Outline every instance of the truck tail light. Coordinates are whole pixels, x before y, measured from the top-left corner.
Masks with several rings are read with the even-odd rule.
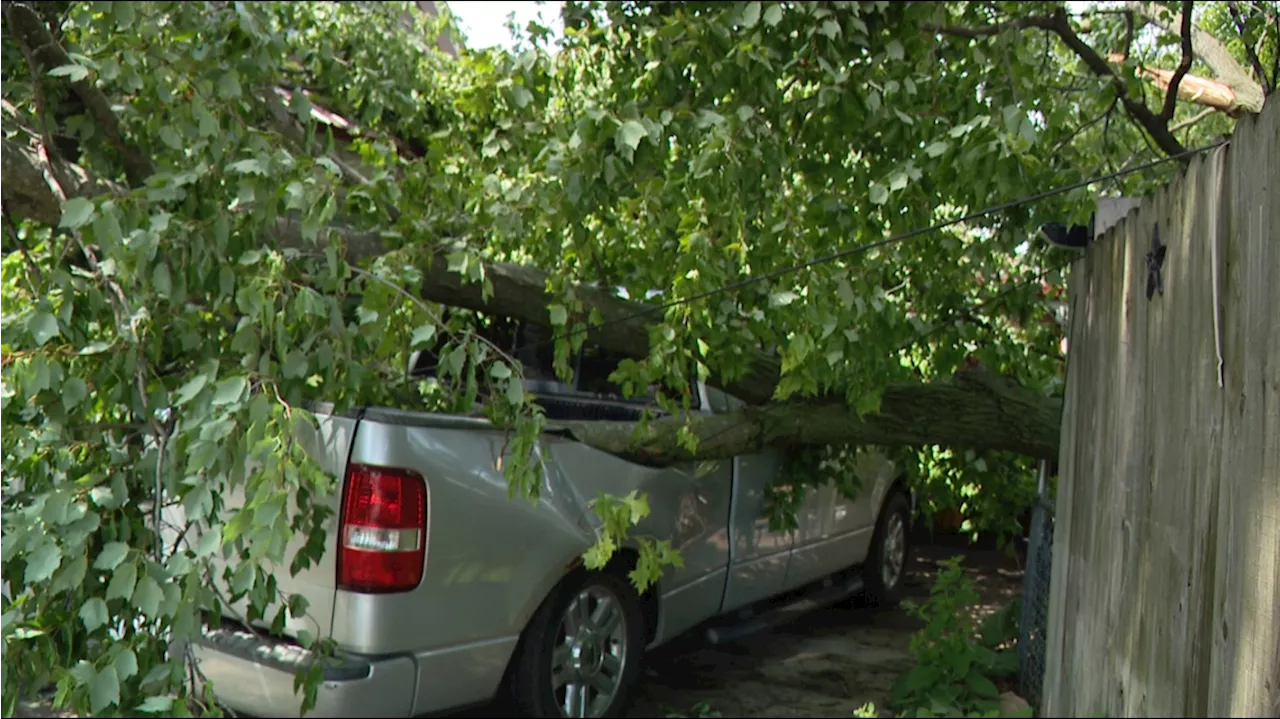
[[[418,586],[423,576],[426,547],[427,515],[427,493],[424,479],[416,472],[354,464],[348,467],[339,523],[338,588],[365,593],[388,593],[408,591]]]

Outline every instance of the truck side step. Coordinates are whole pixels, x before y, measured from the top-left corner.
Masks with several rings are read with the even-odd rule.
[[[865,586],[859,573],[853,573],[852,576],[838,576],[822,580],[787,603],[750,616],[737,622],[713,627],[706,630],[706,638],[712,645],[721,645],[738,641],[759,631],[790,622],[809,612],[826,607],[849,598],[861,591]]]

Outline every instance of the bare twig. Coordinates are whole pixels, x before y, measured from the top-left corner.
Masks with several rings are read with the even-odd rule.
[[[1192,43],[1192,16],[1193,4],[1192,0],[1184,0],[1181,21],[1181,60],[1167,88],[1162,111],[1160,116],[1167,123],[1173,116],[1176,106],[1179,85],[1190,69],[1194,58]]]
[[[1124,45],[1124,57],[1127,58],[1132,48],[1132,44],[1134,36],[1135,25],[1133,11],[1125,8],[1124,12],[1126,23],[1126,31]]]
[[[1218,111],[1212,107],[1207,107],[1200,112],[1193,116],[1180,121],[1170,127],[1170,132],[1177,132],[1190,127]]]
[[[1078,136],[1086,130],[1096,125],[1100,122],[1109,121],[1110,116],[1119,102],[1119,97],[1116,96],[1105,111],[1097,117],[1080,126],[1071,132],[1057,143],[1051,151],[1049,156],[1056,156],[1061,149],[1065,147]]]

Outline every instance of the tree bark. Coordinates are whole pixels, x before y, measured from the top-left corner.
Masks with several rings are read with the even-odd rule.
[[[952,382],[889,386],[883,396],[880,412],[859,417],[842,402],[811,400],[753,406],[732,413],[692,419],[691,428],[700,441],[694,454],[680,447],[675,437],[686,421],[680,418],[657,419],[638,429],[636,423],[600,421],[559,423],[557,428],[587,445],[646,463],[661,465],[690,460],[723,459],[771,448],[837,444],[896,446],[940,445],[949,447],[1010,451],[1038,458],[1057,459],[1062,401],[1035,394],[1012,380],[979,368],[959,372]]]

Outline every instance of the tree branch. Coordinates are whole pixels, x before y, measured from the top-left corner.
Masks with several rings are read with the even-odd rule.
[[[1019,30],[1031,28],[1039,28],[1047,30],[1053,30],[1054,19],[1052,16],[1030,16],[1006,22],[986,26],[972,27],[924,24],[923,29],[931,33],[973,39],[994,36],[1010,30]]]
[[[1265,98],[1263,87],[1250,76],[1250,72],[1234,59],[1225,45],[1208,32],[1193,26],[1192,31],[1192,44],[1195,56],[1200,58],[1213,72],[1216,78],[1233,90],[1234,102],[1227,112],[1235,118],[1246,112],[1255,114],[1261,111]],[[1151,23],[1172,34],[1178,35],[1184,23],[1180,13],[1171,12],[1156,2],[1129,1],[1126,6]]]
[[[1235,1],[1227,3],[1228,9],[1234,21],[1249,59],[1254,71],[1257,76],[1265,94],[1269,94],[1273,88],[1272,83],[1268,76],[1248,33],[1244,18]]]
[[[961,373],[952,382],[892,385],[885,390],[879,412],[860,417],[840,400],[816,399],[791,403],[770,403],[781,374],[777,356],[757,351],[749,356],[747,371],[731,376],[714,375],[709,382],[755,406],[736,413],[695,420],[695,430],[705,442],[696,455],[700,458],[730,456],[754,447],[786,447],[800,444],[863,443],[899,446],[939,445],[1015,451],[1037,457],[1056,457],[1062,401],[1041,395],[1008,378],[972,371]],[[442,248],[423,271],[422,299],[512,318],[550,327],[548,305],[560,299],[548,291],[548,275],[538,269],[506,263],[488,263],[483,268],[494,294],[484,297],[482,287],[449,270]],[[650,353],[647,310],[654,306],[622,299],[597,288],[579,286],[573,290],[587,312],[599,312],[603,324],[586,328],[588,342],[631,357],[644,358]],[[687,456],[674,440],[678,419],[650,421],[648,435],[635,442],[635,422],[562,422],[559,429],[596,448],[660,465]],[[41,176],[32,153],[7,139],[2,145],[5,174],[2,197],[11,216],[58,222],[61,212],[48,187],[35,179]],[[329,227],[341,237],[346,261],[357,264],[387,252],[387,246],[376,233]],[[277,219],[274,236],[276,247],[310,250],[297,219]],[[20,170],[21,183],[11,181],[10,167]],[[43,189],[45,197],[33,197],[33,189]],[[84,185],[89,189],[103,189],[101,185]]]
[[[1040,28],[1056,34],[1081,60],[1095,74],[1110,81],[1114,85],[1126,111],[1151,137],[1166,155],[1180,154],[1185,149],[1168,129],[1167,122],[1153,112],[1142,102],[1129,96],[1127,85],[1102,56],[1080,38],[1070,25],[1070,17],[1064,8],[1058,8],[1053,15],[1028,17],[981,27],[925,26],[927,30],[935,33],[970,38],[989,37],[1005,31],[1032,28]]]
[[[1059,8],[1055,13],[1051,28],[1076,55],[1096,74],[1110,80],[1115,87],[1123,105],[1128,113],[1151,137],[1166,155],[1180,154],[1185,149],[1168,129],[1167,122],[1150,110],[1144,103],[1129,96],[1127,84],[1111,67],[1106,60],[1080,38],[1072,29],[1065,9]]]
[[[134,186],[140,186],[152,172],[151,162],[135,147],[126,141],[121,134],[119,120],[112,109],[109,99],[88,78],[71,82],[72,88],[84,103],[85,107],[96,124],[110,143],[120,151],[129,183]],[[35,60],[39,67],[32,70],[46,76],[54,68],[72,64],[70,57],[51,35],[48,29],[35,11],[25,4],[13,3],[8,6],[8,20],[16,40]]]
[[[1183,0],[1183,7],[1180,37],[1181,41],[1181,60],[1169,83],[1166,93],[1162,111],[1160,116],[1166,123],[1171,120],[1175,112],[1179,86],[1191,67],[1194,57],[1192,42],[1192,13],[1193,5],[1192,0]]]
[[[961,371],[948,383],[892,385],[884,391],[880,411],[860,418],[842,402],[815,400],[771,404],[692,420],[692,430],[700,441],[695,455],[680,447],[675,435],[687,420],[678,416],[652,420],[637,434],[636,423],[612,421],[558,422],[557,428],[589,446],[647,463],[662,465],[695,459],[724,459],[770,447],[783,449],[803,445],[855,444],[893,446],[937,445],[1018,452],[1033,457],[1056,458],[1062,401],[1034,394],[1010,379],[980,368]]]

